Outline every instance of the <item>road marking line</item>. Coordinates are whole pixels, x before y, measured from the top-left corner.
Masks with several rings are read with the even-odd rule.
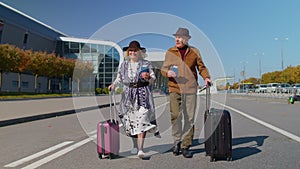
[[[277,127],[263,121],[253,117],[236,109],[226,105],[219,103],[215,101],[214,102],[216,103],[238,113],[243,116],[260,124],[281,134],[290,138],[300,143],[300,137],[297,136],[291,133]]]
[[[66,148],[51,155],[44,158],[29,165],[22,168],[23,169],[34,169],[42,165],[48,163],[46,162],[52,161],[52,160],[61,156],[79,147],[93,140],[92,139],[92,138],[89,137],[89,138],[83,140]]]
[[[46,154],[50,152],[65,146],[69,144],[73,143],[73,141],[68,141],[64,142],[54,146],[42,151],[29,156],[16,161],[6,165],[3,167],[15,167],[29,161]]]
[[[96,139],[96,135],[94,135],[90,137],[77,143],[70,146],[49,156],[46,157],[27,166],[26,166],[21,169],[33,169],[38,167],[63,155],[83,145],[95,139]],[[160,105],[155,108],[157,109],[169,103],[170,102],[166,102],[166,103]],[[91,134],[95,132],[96,130],[93,131],[88,134]]]

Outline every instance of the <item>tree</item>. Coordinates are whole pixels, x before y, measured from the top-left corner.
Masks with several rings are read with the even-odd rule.
[[[67,59],[64,57],[56,56],[55,53],[48,54],[45,52],[34,52],[31,50],[23,50],[12,45],[2,44],[0,47],[0,93],[2,86],[2,78],[3,72],[14,72],[18,73],[18,91],[21,92],[21,74],[25,71],[30,71],[35,77],[34,83],[35,85],[35,92],[37,92],[37,81],[39,76],[48,76],[48,91],[50,91],[51,83],[51,78],[56,77],[60,77],[69,76],[69,82],[71,81],[74,73],[75,63],[76,65],[75,77],[79,83],[81,79],[86,79],[91,76],[94,70],[93,66],[91,62],[86,62],[78,61],[77,64],[75,59]],[[78,90],[80,85],[78,82]],[[72,87],[69,85],[69,89]]]
[[[283,70],[281,74],[281,78],[283,83],[289,83],[291,84],[295,83],[297,76],[296,78],[294,71],[295,73],[295,68],[291,66],[288,66],[287,68]]]
[[[38,77],[44,75],[46,75],[46,67],[45,62],[47,55],[47,53],[45,52],[36,52],[38,51],[31,53],[31,59],[32,61],[28,68],[28,70],[32,72],[32,73],[35,77],[34,83],[35,93],[37,93],[37,85]]]
[[[262,83],[290,83],[288,84],[300,83],[300,65],[299,65],[295,67],[291,66],[289,66],[285,69],[283,71],[279,71],[269,72],[262,75]]]
[[[69,91],[71,91],[71,86],[73,85],[71,85],[73,74],[76,61],[77,60],[71,59],[65,59],[65,73],[68,78],[69,78],[69,83],[68,81],[69,85]]]
[[[57,70],[56,72],[57,66],[55,65],[56,55],[53,53],[49,54],[48,53],[45,61],[46,70],[45,74],[46,73],[45,75],[48,77],[48,92],[50,92],[51,88],[51,79],[57,75]]]
[[[32,51],[28,50],[25,51],[19,48],[15,47],[14,47],[9,50],[9,55],[11,60],[12,61],[8,62],[12,64],[8,66],[10,67],[12,72],[14,72],[18,73],[18,92],[21,92],[21,73],[28,68],[28,67],[31,62],[31,57],[30,59],[31,52]]]
[[[235,90],[239,88],[239,83],[237,82],[233,84],[233,89]]]
[[[72,77],[75,64],[75,60],[71,59],[66,59],[65,57],[61,57],[59,55],[55,61],[55,64],[57,69],[57,73],[56,73],[58,77],[62,78],[66,76],[70,78],[71,77]],[[59,83],[59,89],[61,92],[62,87],[61,80]]]
[[[30,50],[25,50],[25,51],[19,48],[17,48],[17,50],[19,53],[19,57],[20,59],[18,63],[17,69],[19,85],[18,88],[18,92],[21,92],[21,74],[26,70],[28,70],[28,68],[31,63],[31,55],[32,51]]]
[[[2,89],[2,76],[4,72],[9,72],[10,70],[10,63],[11,65],[10,60],[9,51],[10,51],[12,47],[11,45],[3,44],[5,45],[0,45],[0,93]]]
[[[247,79],[246,78],[245,83],[248,82],[255,84],[259,84],[260,83],[260,79],[254,78],[255,77],[251,77]]]
[[[86,78],[91,76],[94,70],[94,68],[91,62],[88,62],[84,63],[83,61],[79,60],[77,60],[75,66],[73,75],[73,79],[76,79],[77,85],[77,91],[79,94],[80,90],[80,85],[81,81],[85,79]]]
[[[55,60],[55,63],[54,64],[56,68],[56,76],[60,78],[60,79],[62,78],[64,77],[65,71],[64,72],[65,68],[64,59],[59,56],[57,56]],[[62,85],[61,82],[62,84],[61,80],[59,80],[59,90],[61,94],[62,89]]]
[[[281,71],[276,71],[274,72],[269,72],[262,75],[262,83],[266,84],[269,83],[280,83],[281,81]]]
[[[300,83],[300,65],[299,65],[297,66],[296,66],[294,74],[295,74],[295,83]]]

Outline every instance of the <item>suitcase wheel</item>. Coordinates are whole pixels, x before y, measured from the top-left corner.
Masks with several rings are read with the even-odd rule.
[[[120,156],[117,154],[110,153],[108,156],[108,157],[110,160],[113,159],[118,158]]]
[[[211,156],[210,158],[210,162],[215,162],[216,160],[217,159]]]

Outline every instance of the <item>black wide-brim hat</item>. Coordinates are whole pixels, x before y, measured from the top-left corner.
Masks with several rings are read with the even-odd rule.
[[[123,51],[134,50],[143,50],[141,51],[146,52],[146,48],[140,46],[140,43],[137,41],[131,41],[128,47],[124,47],[123,50]]]

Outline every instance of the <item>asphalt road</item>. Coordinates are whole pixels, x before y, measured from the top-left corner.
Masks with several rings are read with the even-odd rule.
[[[118,168],[122,169],[137,168],[168,168],[177,169],[186,168],[190,169],[195,168],[250,168],[257,169],[266,168],[291,169],[300,168],[300,163],[299,159],[300,153],[300,125],[298,121],[300,118],[300,103],[297,102],[293,105],[288,105],[286,99],[278,99],[255,97],[247,97],[232,95],[227,95],[225,108],[231,112],[233,133],[233,161],[228,162],[223,160],[215,162],[209,162],[209,157],[205,157],[203,141],[203,123],[204,101],[202,97],[199,102],[199,106],[198,113],[195,120],[196,125],[194,145],[191,149],[194,154],[192,159],[185,159],[182,155],[175,157],[171,152],[167,151],[172,145],[172,139],[170,136],[170,129],[168,100],[164,97],[159,97],[155,99],[157,108],[156,112],[160,129],[163,138],[157,138],[149,133],[145,142],[145,151],[148,157],[142,160],[130,154],[131,143],[126,136],[121,135],[121,154],[124,156],[113,160],[105,159],[99,159],[97,154],[95,140],[95,131],[98,122],[108,118],[109,112],[109,108],[96,109],[69,115],[35,121],[3,127],[0,128],[0,143],[1,147],[0,156],[0,168],[31,168],[51,169],[55,168],[78,169]],[[212,105],[217,107],[224,104],[217,96],[213,96],[214,101]]]

